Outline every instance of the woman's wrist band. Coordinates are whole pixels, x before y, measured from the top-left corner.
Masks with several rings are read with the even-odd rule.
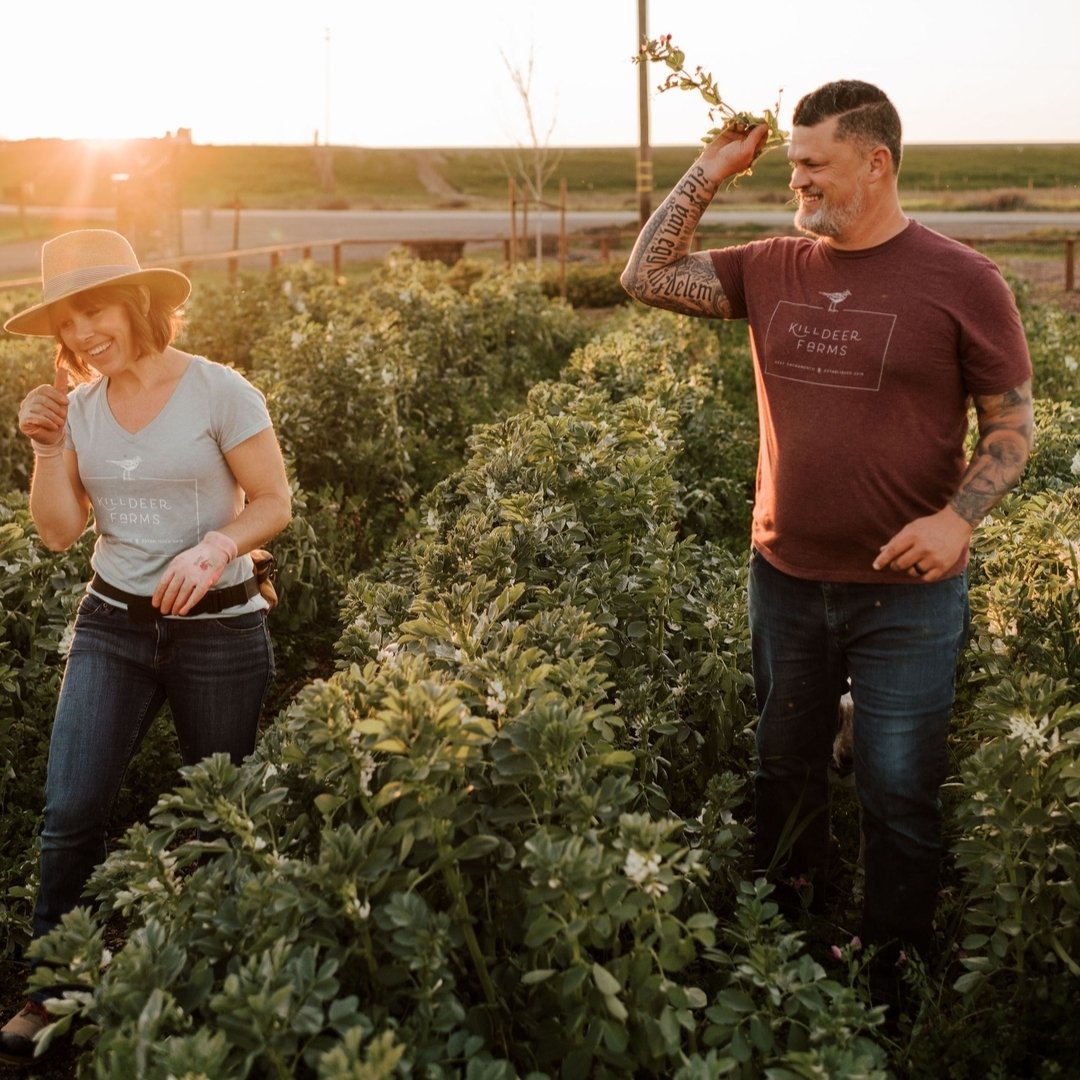
[[[64,450],[64,444],[63,440],[56,444],[48,444],[42,443],[35,439],[31,439],[31,445],[35,456],[41,458],[56,457],[61,456]]]
[[[211,544],[224,552],[227,556],[230,562],[236,558],[238,554],[238,549],[234,540],[222,533],[215,531],[210,531],[205,534],[203,538],[203,542]]]

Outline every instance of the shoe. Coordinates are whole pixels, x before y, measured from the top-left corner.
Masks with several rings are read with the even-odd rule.
[[[53,1019],[44,1006],[29,999],[22,1009],[8,1021],[0,1031],[0,1061],[12,1064],[29,1064],[34,1060],[35,1038]]]

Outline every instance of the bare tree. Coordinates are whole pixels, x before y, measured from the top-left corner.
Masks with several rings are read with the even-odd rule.
[[[527,64],[524,70],[513,64],[500,49],[501,55],[524,111],[529,139],[527,146],[519,142],[513,157],[512,166],[507,170],[522,182],[529,200],[537,206],[535,261],[539,271],[542,261],[542,246],[543,194],[544,186],[557,167],[562,154],[550,148],[550,140],[556,125],[554,114],[542,137],[533,97],[532,84],[534,65],[533,51],[530,47]]]

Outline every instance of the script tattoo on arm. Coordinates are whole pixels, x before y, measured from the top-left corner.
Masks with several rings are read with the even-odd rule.
[[[620,280],[630,295],[646,304],[684,314],[716,318],[731,318],[730,303],[724,293],[708,252],[691,252],[694,233],[719,184],[708,179],[700,165],[694,164],[651,217],[639,235]]]
[[[973,398],[977,416],[979,439],[957,493],[950,502],[950,506],[974,528],[1018,481],[1027,462],[1033,442],[1034,425],[1030,380],[1019,386],[1000,395],[977,395]]]

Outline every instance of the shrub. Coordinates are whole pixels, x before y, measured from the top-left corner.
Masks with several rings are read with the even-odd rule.
[[[28,491],[33,459],[29,441],[18,429],[18,408],[26,394],[36,386],[52,382],[54,371],[52,364],[54,349],[50,342],[43,339],[27,339],[15,340],[9,338],[0,340],[0,369],[3,373],[0,383],[0,415],[5,419],[0,429],[0,494],[16,490]]]
[[[1038,400],[1039,441],[1021,486],[976,533],[972,565],[973,632],[955,722],[955,772],[944,795],[952,861],[938,925],[941,960],[908,969],[921,1015],[884,1043],[856,961],[825,971],[818,923],[806,939],[778,917],[766,884],[745,880],[751,709],[744,587],[745,513],[753,462],[753,384],[744,328],[623,307],[520,407],[507,404],[554,355],[566,352],[580,325],[559,304],[533,312],[536,287],[465,263],[451,270],[394,259],[374,285],[375,305],[313,280],[268,300],[291,325],[268,318],[248,361],[289,417],[295,445],[370,463],[377,419],[356,414],[325,440],[318,419],[351,400],[348,364],[359,362],[374,401],[382,391],[364,366],[385,362],[437,371],[447,401],[433,402],[405,379],[392,392],[412,425],[386,443],[397,479],[446,434],[445,470],[395,503],[398,543],[373,535],[367,497],[337,465],[296,484],[296,519],[277,544],[284,578],[274,637],[288,674],[281,711],[241,768],[220,757],[190,768],[94,876],[100,911],[75,910],[34,952],[67,968],[80,986],[53,1034],[80,1020],[87,1075],[330,1076],[883,1076],[889,1064],[911,1076],[1063,1075],[1075,1058],[1077,779],[1076,419],[1068,402]],[[1067,388],[1070,325],[1025,310],[1038,367]],[[5,915],[9,941],[25,935],[25,899],[14,886]],[[300,333],[331,391],[324,393],[289,342]],[[21,688],[15,645],[0,655],[0,677]],[[23,847],[2,873],[15,883],[33,873]],[[5,532],[12,562],[48,561]],[[23,568],[12,605],[35,603]],[[127,944],[113,955],[105,940],[123,927]],[[491,351],[465,356],[478,335]],[[5,798],[21,792],[7,771]]]
[[[570,263],[565,267],[565,274],[557,267],[546,266],[542,276],[542,287],[545,295],[552,298],[561,296],[565,285],[566,300],[575,309],[597,309],[622,306],[628,303],[628,295],[619,281],[623,266]]]
[[[393,259],[359,296],[341,292],[317,312],[305,310],[271,329],[252,350],[252,378],[273,398],[282,444],[302,488],[310,493],[329,485],[357,503],[356,514],[365,531],[356,538],[363,566],[397,529],[414,500],[462,461],[465,437],[472,424],[493,419],[517,406],[534,381],[554,375],[580,339],[581,329],[568,308],[546,302],[528,276],[473,278],[462,293],[446,270],[413,260]]]

